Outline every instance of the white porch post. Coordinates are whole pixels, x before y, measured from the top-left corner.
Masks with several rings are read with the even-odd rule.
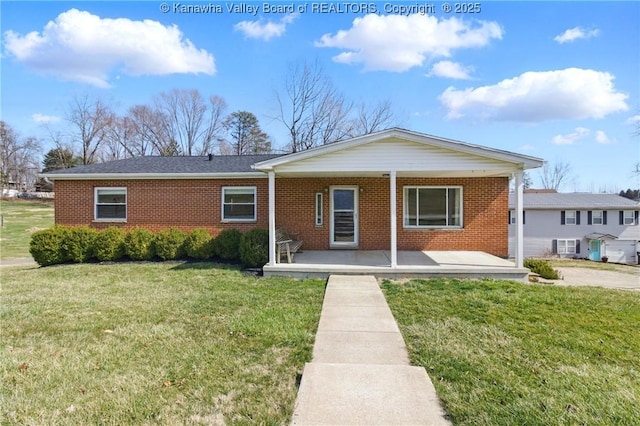
[[[515,189],[516,207],[515,211],[516,215],[515,234],[515,259],[517,268],[523,268],[524,255],[523,248],[523,190],[524,186],[523,171],[518,171],[515,175]]]
[[[276,261],[275,234],[275,171],[268,171],[268,197],[269,219],[268,225],[269,233],[269,266],[275,266]]]
[[[396,203],[397,198],[396,171],[392,170],[389,175],[390,177],[390,235],[391,267],[393,268],[397,267],[397,201]]]

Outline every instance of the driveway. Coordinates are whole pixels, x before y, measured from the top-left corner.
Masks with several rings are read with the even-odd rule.
[[[599,270],[586,268],[572,267],[562,268],[557,268],[565,279],[561,280],[553,280],[553,284],[571,286],[596,286],[614,289],[620,289],[640,291],[640,269],[638,269],[638,273],[634,275],[620,272]]]

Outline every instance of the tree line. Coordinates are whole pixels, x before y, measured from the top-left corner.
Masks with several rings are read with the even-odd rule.
[[[121,114],[116,113],[109,101],[86,94],[72,96],[64,115],[65,129],[57,130],[49,124],[45,126],[47,136],[41,139],[30,137],[23,138],[6,122],[0,120],[0,173],[3,188],[12,183],[30,187],[38,173],[119,159],[141,156],[195,156],[211,154],[230,155],[247,155],[274,152],[273,139],[261,128],[258,118],[251,112],[241,110],[227,113],[227,102],[218,95],[203,96],[198,89],[176,89],[157,94],[149,103],[134,105]],[[280,90],[275,93],[276,113],[268,118],[280,123],[286,131],[288,139],[278,150],[283,153],[295,152],[400,125],[389,100],[382,100],[373,104],[355,103],[342,94],[317,61],[292,64]],[[40,164],[41,146],[45,143],[54,147],[47,152]]]

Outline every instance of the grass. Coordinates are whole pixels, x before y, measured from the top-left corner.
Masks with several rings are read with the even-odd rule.
[[[447,411],[455,425],[626,425],[640,424],[640,297],[637,293],[591,288],[571,288],[531,285],[502,281],[466,281],[439,279],[426,281],[415,280],[400,284],[384,281],[383,289],[408,346],[412,363],[426,368]]]
[[[634,275],[638,275],[640,268],[636,265],[628,265],[612,263],[598,262],[581,259],[550,259],[550,262],[554,268],[578,267],[598,270],[619,272]]]
[[[30,258],[29,245],[32,233],[40,229],[46,229],[54,225],[54,214],[53,203],[50,201],[34,201],[14,200],[10,201],[2,200],[0,203],[0,214],[2,215],[3,225],[0,229],[0,260],[14,259],[19,258]]]
[[[131,263],[109,265],[95,264],[67,265],[43,268],[12,267],[3,269],[2,302],[0,306],[2,379],[0,392],[2,396],[0,423],[5,424],[103,424],[107,425],[198,424],[284,424],[290,421],[296,395],[296,381],[305,363],[310,360],[324,292],[324,282],[319,280],[263,279],[245,276],[238,270],[209,263]]]

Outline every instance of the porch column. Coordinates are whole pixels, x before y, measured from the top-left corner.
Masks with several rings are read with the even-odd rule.
[[[269,266],[275,266],[276,262],[275,233],[275,171],[268,171],[268,197],[269,219],[268,225],[269,233]]]
[[[523,171],[518,171],[515,175],[515,190],[516,206],[515,211],[516,215],[515,234],[515,259],[517,268],[523,268],[523,262],[524,258],[523,253],[523,190],[524,186]]]
[[[397,189],[396,180],[396,171],[394,170],[389,173],[390,179],[390,235],[391,267],[393,268],[397,267],[397,201],[396,203],[397,198],[396,193]]]

